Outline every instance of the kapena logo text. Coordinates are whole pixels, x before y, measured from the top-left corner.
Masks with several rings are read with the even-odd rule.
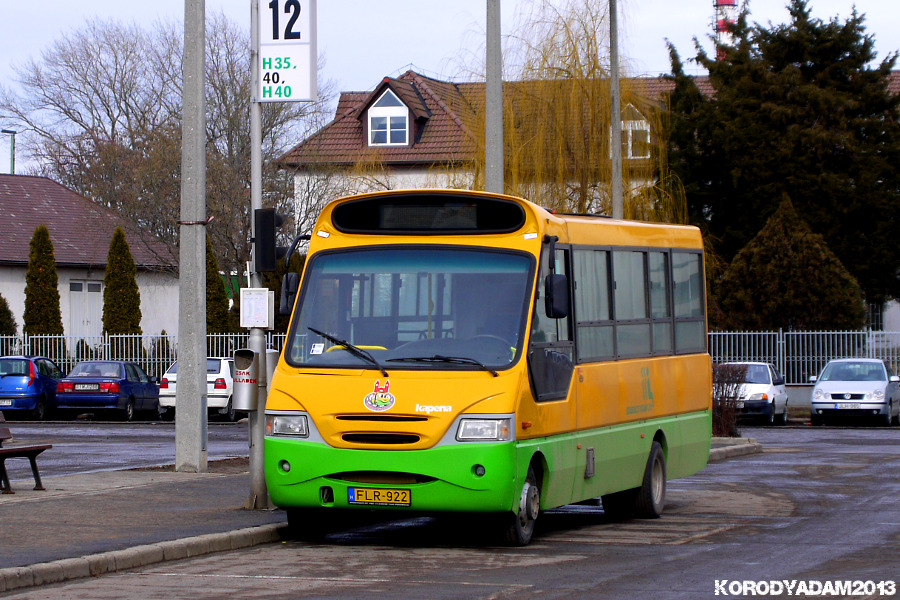
[[[452,406],[444,405],[421,405],[417,404],[415,409],[417,413],[418,412],[430,413],[435,412],[452,412]]]

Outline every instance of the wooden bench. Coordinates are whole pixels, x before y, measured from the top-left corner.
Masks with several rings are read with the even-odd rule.
[[[0,488],[3,494],[13,494],[5,465],[6,458],[27,458],[30,462],[35,484],[34,490],[42,490],[46,489],[42,485],[36,462],[36,457],[45,450],[52,448],[52,444],[42,444],[2,447],[3,442],[12,439],[12,435],[9,429],[5,424],[6,422],[2,412],[0,412]]]

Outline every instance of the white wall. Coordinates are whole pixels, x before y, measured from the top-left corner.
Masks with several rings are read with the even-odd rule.
[[[144,334],[155,335],[165,329],[168,334],[178,335],[178,309],[179,289],[177,276],[156,272],[138,271],[136,278],[141,296],[141,327]],[[25,303],[26,267],[2,267],[0,271],[0,292],[7,301],[16,321],[18,332],[22,333]],[[59,281],[60,305],[64,330],[67,336],[73,332],[70,284],[72,280],[103,284],[104,271],[73,268],[57,267],[57,273]],[[102,332],[102,324],[98,324],[97,330]],[[102,317],[102,292],[100,308]]]
[[[892,300],[885,303],[884,312],[884,331],[900,331],[900,304],[897,300]]]

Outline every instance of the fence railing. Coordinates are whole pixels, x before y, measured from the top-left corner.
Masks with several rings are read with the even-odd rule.
[[[828,361],[837,358],[876,358],[884,360],[897,372],[900,367],[900,332],[870,331],[829,331],[819,332],[797,331],[767,332],[709,332],[709,350],[714,362],[745,361],[772,362],[784,376],[788,385],[808,384],[810,376],[817,375]]]
[[[828,361],[835,358],[866,357],[883,359],[900,374],[900,332],[866,331],[834,331],[828,332],[771,331],[767,332],[709,332],[709,351],[714,362],[745,361],[772,362],[783,375],[788,385],[807,384],[810,375],[817,375]],[[0,336],[0,355],[39,355],[52,359],[65,373],[81,360],[100,359],[129,360],[141,365],[148,374],[160,377],[177,358],[177,336],[145,335],[107,335],[92,337],[23,335],[19,336]],[[206,339],[208,356],[231,357],[236,349],[248,347],[249,333],[209,334]],[[282,350],[286,335],[269,333],[266,337],[267,348]]]
[[[160,377],[177,358],[177,336],[149,335],[107,335],[88,337],[41,335],[22,335],[18,336],[0,336],[0,356],[21,355],[44,356],[54,361],[66,374],[81,360],[128,360],[139,364],[149,375]],[[211,357],[231,357],[235,350],[248,346],[249,333],[231,334],[208,334],[207,339],[207,355]],[[281,350],[286,335],[268,332],[266,338],[267,348]]]

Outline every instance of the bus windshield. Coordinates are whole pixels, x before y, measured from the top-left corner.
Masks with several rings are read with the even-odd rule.
[[[520,356],[527,311],[534,274],[534,260],[524,253],[455,247],[391,246],[316,254],[309,263],[285,353],[286,361],[294,366],[372,368],[389,371],[399,369],[471,369],[492,371],[511,365]]]

